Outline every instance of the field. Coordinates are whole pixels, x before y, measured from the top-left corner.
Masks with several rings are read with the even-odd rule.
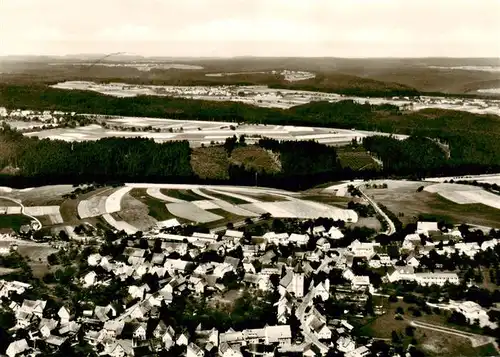
[[[157,222],[175,218],[182,223],[190,223],[197,222],[210,229],[217,230],[229,223],[243,224],[245,218],[254,218],[266,213],[277,218],[296,218],[309,219],[321,217],[328,217],[356,223],[358,218],[354,211],[344,209],[348,198],[322,194],[317,192],[304,194],[276,189],[256,187],[193,185],[173,184],[128,184],[122,187],[101,187],[73,198],[65,196],[75,188],[63,186],[50,186],[25,190],[11,190],[5,189],[3,195],[21,200],[25,197],[32,202],[61,202],[61,205],[39,206],[27,206],[26,211],[39,218],[44,229],[55,231],[66,230],[72,237],[74,227],[86,223],[96,226],[102,225],[125,231],[130,234],[140,231],[147,231],[155,226]],[[0,215],[0,227],[19,229],[21,224],[29,223],[31,219],[18,215]],[[365,222],[372,227],[374,222]],[[6,207],[11,210],[21,208]]]
[[[388,185],[388,189],[370,189],[364,190],[370,197],[374,198],[376,202],[384,205],[397,216],[400,212],[404,215],[398,218],[404,223],[412,223],[417,221],[419,216],[422,215],[427,219],[435,218],[439,220],[442,219],[457,224],[465,223],[489,227],[500,228],[500,210],[488,206],[483,204],[457,204],[442,197],[438,194],[425,191],[417,192],[417,189],[422,186],[427,186],[430,184],[423,182],[415,182],[395,181],[387,180]]]
[[[163,221],[177,217],[169,212],[166,206],[166,203],[154,198],[147,194],[146,189],[135,189],[130,192],[131,196],[135,198],[145,204],[148,208],[148,215],[157,220],[158,221]],[[179,217],[178,219],[180,222],[181,220]]]
[[[209,147],[207,148],[198,148],[193,150],[191,154],[191,166],[195,174],[204,179],[228,179],[229,159],[226,150],[222,147]]]
[[[275,173],[281,171],[281,165],[279,159],[272,153],[261,148],[257,146],[249,146],[245,147],[237,148],[231,153],[231,158],[230,160],[232,164],[243,165],[247,170],[252,169],[259,172],[271,173]]]
[[[480,187],[449,183],[442,183],[440,184],[432,185],[425,188],[425,191],[437,193],[444,198],[459,204],[475,204],[480,203],[495,208],[500,209],[500,196],[484,190]]]
[[[188,190],[178,189],[163,189],[165,190],[160,190],[161,192],[162,193],[170,197],[172,197],[179,200],[191,202],[192,201],[204,200],[204,197],[198,195],[192,191]]]
[[[342,167],[349,167],[355,171],[366,169],[376,169],[380,167],[375,160],[362,147],[354,148],[348,146],[337,149],[337,153]]]
[[[236,205],[243,204],[247,203],[247,201],[245,200],[221,193],[215,192],[212,190],[209,191],[205,189],[200,189],[201,192],[206,194],[217,199],[231,203]]]

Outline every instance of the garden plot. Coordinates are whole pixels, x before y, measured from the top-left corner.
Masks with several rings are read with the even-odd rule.
[[[77,208],[78,216],[82,219],[99,216],[106,213],[106,204],[107,196],[94,196],[86,200],[80,201]]]
[[[151,187],[153,188],[148,188],[146,192],[150,196],[159,200],[173,203],[177,203],[184,202],[183,200],[168,196],[161,192],[161,189],[157,187]]]
[[[223,217],[207,211],[197,206],[192,202],[183,202],[181,203],[170,203],[166,204],[168,210],[174,215],[194,222],[203,223],[207,223],[222,219]]]
[[[107,197],[105,205],[106,212],[109,213],[113,213],[118,212],[122,209],[121,205],[121,201],[126,194],[133,189],[131,188],[133,187],[122,187]]]
[[[480,203],[495,208],[500,209],[500,196],[490,192],[488,192],[479,187],[465,185],[446,183],[442,183],[440,184],[432,185],[425,188],[425,191],[433,193],[437,193],[441,196],[453,202],[460,204],[473,204]]]
[[[130,234],[134,234],[139,231],[138,230],[137,228],[124,221],[118,221],[111,216],[111,214],[105,214],[102,216],[107,223],[119,231],[124,230],[127,234],[132,235]]]

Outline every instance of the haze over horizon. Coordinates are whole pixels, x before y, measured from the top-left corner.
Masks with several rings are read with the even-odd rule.
[[[0,55],[62,55],[124,52],[135,55],[173,57],[233,57],[238,56],[269,57],[342,57],[349,58],[392,57],[481,57],[500,58],[500,0],[422,0],[409,2],[398,0],[261,0],[184,0],[180,2],[168,0],[72,0],[1,0],[0,5]]]

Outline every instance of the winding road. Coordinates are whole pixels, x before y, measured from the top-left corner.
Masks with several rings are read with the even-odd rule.
[[[4,196],[0,196],[0,199],[8,200],[17,204],[20,205],[21,209],[21,214],[26,216],[37,222],[37,228],[34,229],[36,230],[40,230],[42,227],[42,225],[40,221],[35,217],[26,213],[25,211],[25,207],[20,200],[18,200],[8,197]]]
[[[386,232],[384,232],[384,234],[389,235],[391,235],[396,232],[396,229],[394,224],[392,221],[382,209],[378,206],[376,202],[372,199],[365,193],[361,190],[360,185],[358,185],[358,189],[361,193],[362,195],[380,216],[382,216],[387,223],[388,224],[388,228]]]

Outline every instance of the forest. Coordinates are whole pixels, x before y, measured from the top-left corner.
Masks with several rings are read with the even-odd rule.
[[[259,185],[298,189],[333,180],[390,176],[421,178],[427,176],[486,173],[500,171],[500,119],[493,115],[481,115],[464,112],[430,109],[407,113],[392,105],[379,105],[361,104],[348,100],[334,103],[315,102],[287,109],[263,108],[235,102],[217,102],[165,97],[142,96],[131,98],[117,98],[92,92],[59,90],[40,85],[28,86],[0,84],[0,107],[42,110],[46,109],[115,115],[239,122],[259,124],[304,125],[377,131],[413,135],[409,140],[400,141],[393,138],[373,137],[365,140],[364,147],[383,161],[383,170],[354,171],[347,168],[340,168],[335,150],[320,144],[280,143],[264,140],[259,145],[280,154],[283,171],[274,175],[258,174]],[[23,137],[18,133],[2,130],[0,164],[5,168],[0,179],[4,183],[12,181],[11,173],[18,174],[14,184],[22,185],[23,181],[52,183],[76,180],[88,181],[131,180],[167,181],[200,182],[189,165],[190,151],[188,143],[155,144],[152,140],[111,138],[94,142],[76,143],[31,139]],[[255,173],[239,166],[231,165],[229,183],[255,185]]]

